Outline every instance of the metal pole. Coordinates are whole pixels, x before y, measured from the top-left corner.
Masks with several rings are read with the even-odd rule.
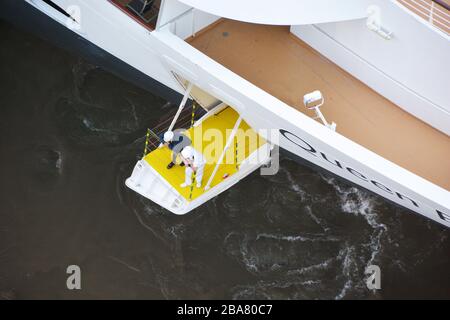
[[[224,157],[227,150],[230,146],[236,134],[242,119],[240,116],[236,122],[224,149],[221,154],[212,174],[211,175],[204,190],[208,190],[212,181],[214,177],[217,172],[219,166],[222,162]]]
[[[194,188],[194,184],[196,177],[196,172],[193,172],[192,179],[191,177],[191,182],[190,191],[189,200],[192,200],[193,192]]]
[[[168,131],[172,131],[175,124],[178,119],[179,116],[186,103],[193,86],[192,82],[191,84],[190,82],[186,91],[180,104],[177,112],[169,127]]]
[[[196,102],[194,99],[192,106],[191,122],[191,127],[193,127],[195,119]]]
[[[147,155],[147,153],[149,140],[150,134],[150,129],[147,129],[146,139],[145,141],[145,145],[143,155],[142,159],[143,158]]]
[[[325,126],[329,126],[329,125],[325,118],[321,112],[319,108],[320,107],[315,107],[314,109],[316,113],[316,115],[320,118],[322,122]]]

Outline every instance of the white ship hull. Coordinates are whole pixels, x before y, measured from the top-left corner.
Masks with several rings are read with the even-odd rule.
[[[337,133],[331,130],[244,79],[213,60],[183,40],[220,18],[206,13],[198,12],[192,18],[184,5],[168,7],[160,13],[158,30],[151,32],[125,14],[109,1],[73,0],[53,0],[63,9],[75,5],[81,11],[79,28],[70,32],[85,39],[176,92],[183,93],[184,89],[173,76],[175,72],[222,101],[232,106],[254,130],[272,129],[279,133],[279,141],[272,141],[291,154],[297,156],[371,191],[401,206],[405,207],[450,228],[450,193],[448,189],[430,181],[386,159],[382,156],[339,134],[339,122]],[[318,28],[307,26],[293,28],[293,33],[305,37],[305,41],[377,91],[409,112],[446,134],[450,133],[450,105],[448,92],[434,92],[433,86],[428,84],[419,85],[410,78],[401,83],[383,73],[383,79],[377,70],[373,71],[373,66],[357,59],[342,48],[337,48],[341,33],[332,29],[332,24]],[[66,27],[67,17],[59,15],[39,0],[23,0]],[[449,63],[448,61],[435,72],[438,81],[448,80]],[[445,50],[448,57],[449,45],[436,38],[437,50]],[[389,13],[389,7],[395,4],[389,3],[385,9]],[[331,34],[336,35],[336,39],[329,40]],[[449,168],[449,162],[440,164]],[[342,28],[352,28],[352,23]],[[353,28],[361,28],[355,22]],[[323,35],[322,41],[318,35]]]

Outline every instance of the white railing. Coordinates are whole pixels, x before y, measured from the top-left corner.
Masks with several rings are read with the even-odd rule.
[[[448,4],[443,0],[437,2],[442,2],[442,5],[432,0],[399,0],[397,1],[413,12],[429,22],[430,24],[439,29],[448,35],[450,35],[450,12],[448,9]]]
[[[165,6],[170,4],[170,1],[163,6],[161,18],[158,22],[156,30],[168,29],[172,33],[181,39],[185,40],[191,37],[195,37],[196,33],[218,20],[220,17],[204,12],[193,7],[189,8],[184,11],[177,14],[171,17],[164,14],[164,10]]]
[[[183,39],[194,34],[195,34],[195,13],[196,9],[192,7],[179,14],[167,21],[160,25],[158,25],[157,30],[162,29],[167,26],[169,26],[172,33]]]

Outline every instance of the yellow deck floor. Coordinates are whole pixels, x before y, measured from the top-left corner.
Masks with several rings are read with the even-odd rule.
[[[198,151],[202,152],[207,162],[205,166],[202,183],[202,187],[198,189],[195,185],[191,196],[191,187],[181,188],[180,184],[184,182],[185,176],[185,168],[177,165],[167,170],[167,164],[172,160],[172,152],[166,147],[155,150],[146,155],[144,159],[172,186],[187,200],[193,200],[205,192],[204,188],[211,175],[229,136],[238,118],[238,113],[230,107],[227,107],[206,119],[197,127],[188,129],[185,134],[191,138],[193,147]],[[220,166],[211,184],[211,188],[223,181],[225,175],[230,176],[237,172],[237,168],[242,161],[266,142],[263,138],[250,128],[246,122],[242,121],[232,144],[226,153],[224,160]],[[237,141],[237,160],[235,154],[236,146]]]

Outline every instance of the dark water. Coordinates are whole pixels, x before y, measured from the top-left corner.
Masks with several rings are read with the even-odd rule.
[[[282,159],[281,171],[275,176],[260,176],[257,172],[234,187],[187,216],[174,216],[126,188],[124,182],[142,151],[144,131],[170,109],[166,102],[32,36],[0,22],[0,298],[97,298],[236,298],[326,299],[435,298],[450,298],[450,232],[442,227],[333,177],[315,172],[286,158]],[[382,290],[369,292],[364,283],[364,268],[371,264],[380,265],[382,274]],[[66,267],[71,264],[80,265],[82,272],[82,290],[74,292],[66,289]]]

